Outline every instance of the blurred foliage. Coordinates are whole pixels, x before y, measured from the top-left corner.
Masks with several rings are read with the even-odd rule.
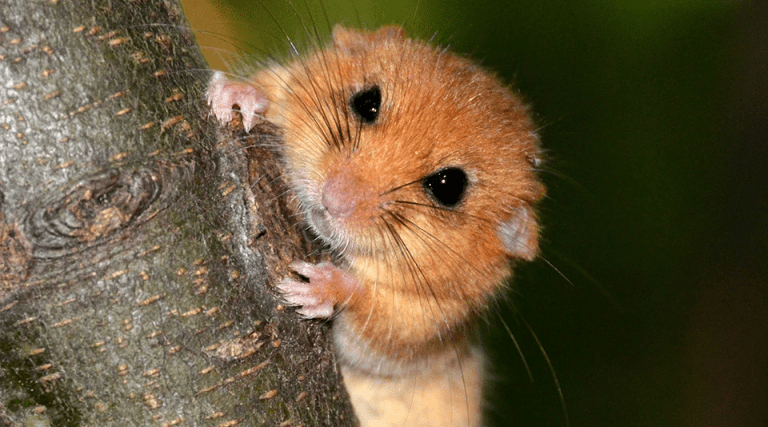
[[[507,1],[478,2],[442,0],[372,2],[357,0],[291,2],[218,1],[209,4],[226,18],[222,23],[194,15],[198,7],[190,0],[185,7],[193,25],[228,39],[228,47],[207,51],[209,58],[287,54],[286,35],[300,46],[312,45],[316,33],[325,38],[334,22],[371,28],[388,23],[402,24],[412,36],[430,39],[474,58],[519,89],[533,106],[549,161],[543,177],[550,191],[540,210],[545,224],[542,259],[519,270],[511,297],[489,316],[484,329],[492,360],[491,425],[566,426],[560,398],[542,348],[546,350],[559,380],[572,426],[766,425],[767,377],[766,345],[768,263],[766,259],[768,192],[766,141],[766,80],[768,73],[765,7],[747,2],[703,0]],[[521,346],[519,353],[499,318],[503,318]],[[206,40],[198,35],[202,46],[217,44],[216,38]],[[530,366],[531,382],[520,352]]]

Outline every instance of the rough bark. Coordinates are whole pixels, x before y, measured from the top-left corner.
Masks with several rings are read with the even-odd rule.
[[[282,308],[269,283],[287,272],[284,264],[309,252],[287,204],[278,166],[272,153],[233,129],[218,132],[202,101],[208,71],[176,1],[110,0],[0,0],[0,425],[111,426],[179,426],[344,425],[354,423],[328,342],[328,325],[299,320],[293,311]],[[257,138],[275,138],[275,130],[262,124]]]

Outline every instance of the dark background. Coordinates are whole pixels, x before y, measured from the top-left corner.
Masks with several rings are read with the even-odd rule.
[[[542,258],[519,269],[509,300],[491,314],[483,328],[493,364],[490,395],[491,425],[564,426],[567,418],[544,349],[560,384],[571,426],[759,426],[768,423],[768,263],[765,256],[768,237],[768,17],[765,2],[689,0],[537,1],[455,1],[389,2],[383,7],[359,0],[317,1],[296,4],[303,18],[297,18],[286,1],[186,1],[185,8],[204,50],[215,69],[224,67],[218,60],[265,53],[286,54],[284,31],[302,45],[310,39],[297,24],[301,21],[327,35],[326,11],[330,21],[372,28],[385,23],[403,24],[411,36],[428,38],[474,58],[518,88],[533,107],[549,160],[544,178],[550,193],[541,207],[544,235]],[[521,350],[503,327],[507,323]],[[530,367],[531,381],[520,353]]]

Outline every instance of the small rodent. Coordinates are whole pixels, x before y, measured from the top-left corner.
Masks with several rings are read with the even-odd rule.
[[[284,63],[266,66],[243,82],[228,79],[216,71],[206,94],[216,117],[223,123],[232,120],[234,104],[238,106],[247,131],[259,115],[282,130],[283,157],[288,178],[309,228],[334,251],[338,263],[293,262],[291,268],[309,281],[286,278],[277,285],[287,302],[300,307],[297,312],[308,318],[333,318],[334,343],[346,385],[361,426],[478,426],[481,422],[483,364],[481,351],[469,342],[475,319],[503,289],[514,259],[531,260],[537,255],[539,231],[534,205],[546,192],[536,173],[542,159],[538,138],[526,105],[492,75],[470,61],[433,45],[406,37],[403,28],[388,25],[373,33],[336,26],[329,46]]]

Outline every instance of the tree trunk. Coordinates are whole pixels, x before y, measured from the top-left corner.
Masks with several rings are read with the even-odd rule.
[[[279,138],[278,132],[263,123],[250,139],[234,128],[218,131],[202,100],[209,73],[177,1],[111,0],[0,0],[0,426],[174,426],[351,425],[355,422],[330,348],[328,324],[300,321],[293,311],[282,307],[270,283],[288,273],[285,263],[313,251],[298,231],[274,155],[259,142]]]

